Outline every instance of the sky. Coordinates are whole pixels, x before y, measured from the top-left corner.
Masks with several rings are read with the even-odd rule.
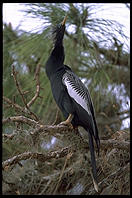
[[[24,12],[21,12],[21,10],[26,10],[27,8],[24,3],[3,3],[3,22],[9,23],[10,21],[12,25],[14,29],[15,28],[19,25],[21,26],[19,28],[28,32],[30,31],[34,32],[40,30],[42,30],[42,27],[44,23],[45,22],[39,19],[29,17],[31,16],[26,15],[26,17],[24,16]],[[125,34],[129,39],[124,41],[125,40],[120,40],[123,38],[117,38],[124,44],[123,46],[126,51],[128,51],[130,50],[130,12],[128,8],[126,7],[124,3],[95,3],[98,4],[100,7],[101,8],[97,10],[99,11],[95,13],[95,17],[96,17],[115,20],[124,25],[124,28],[123,29]],[[73,31],[72,27],[70,26],[71,27],[71,31]],[[67,30],[70,31],[70,29]]]
[[[41,21],[36,19],[33,19],[29,17],[24,18],[24,12],[23,14],[20,10],[24,9],[25,11],[26,7],[23,3],[3,3],[3,21],[8,23],[11,22],[13,26],[13,27],[17,27],[20,23],[21,21],[21,28],[27,31],[36,28],[37,25],[40,25]],[[102,5],[100,10],[97,14],[96,12],[96,16],[100,17],[100,18],[105,16],[105,19],[111,19],[115,20],[119,22],[125,26],[124,29],[125,33],[129,38],[130,36],[130,13],[128,8],[122,3],[97,3],[101,5]],[[22,22],[23,18],[25,20]]]
[[[40,27],[41,29],[41,24],[44,22],[39,20],[28,17],[29,16],[24,17],[24,12],[19,11],[21,10],[25,10],[26,8],[26,6],[22,3],[3,3],[3,22],[9,23],[10,21],[12,25],[14,29],[15,28],[19,25],[21,25],[20,28],[28,32],[29,31],[34,31]],[[124,25],[124,32],[127,37],[130,38],[130,12],[128,8],[122,3],[97,3],[101,5],[100,9],[101,10],[97,12],[99,13],[95,13],[96,17],[98,16],[100,18],[111,19],[115,20]],[[125,126],[129,126],[130,120],[128,119],[127,118],[124,122]],[[128,48],[130,48],[130,41],[129,38],[126,42]]]

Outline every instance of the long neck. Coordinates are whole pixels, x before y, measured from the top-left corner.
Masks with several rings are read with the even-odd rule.
[[[60,45],[55,45],[55,46],[52,52],[51,51],[51,56],[54,61],[57,65],[57,66],[61,66],[62,65],[64,61],[64,56],[65,58],[64,53],[64,49],[63,45],[62,45],[58,44]]]
[[[65,57],[64,54],[64,48],[62,42],[60,44],[60,41],[58,45],[56,44],[53,49],[49,58],[46,64],[46,72],[48,77],[50,78],[50,76],[54,73],[55,73],[58,68],[63,67],[64,57]]]

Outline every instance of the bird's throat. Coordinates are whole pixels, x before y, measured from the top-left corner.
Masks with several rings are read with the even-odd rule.
[[[64,61],[64,49],[63,45],[57,45],[53,50],[51,54],[52,57],[55,62],[58,66],[62,65]]]

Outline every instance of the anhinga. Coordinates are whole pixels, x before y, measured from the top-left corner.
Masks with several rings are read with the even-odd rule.
[[[61,24],[57,25],[54,30],[53,33],[54,46],[52,51],[47,61],[46,66],[46,73],[50,81],[53,96],[58,106],[66,119],[67,120],[61,123],[66,125],[70,123],[71,123],[74,128],[81,126],[88,132],[89,138],[89,145],[91,156],[91,160],[94,186],[96,191],[98,191],[97,176],[95,156],[93,139],[93,137],[95,141],[97,146],[98,152],[99,153],[100,142],[98,134],[98,130],[96,122],[94,110],[92,101],[88,90],[79,78],[71,69],[71,68],[66,65],[64,65],[64,60],[65,54],[64,56],[63,38],[65,30],[65,24],[67,16],[66,16]]]

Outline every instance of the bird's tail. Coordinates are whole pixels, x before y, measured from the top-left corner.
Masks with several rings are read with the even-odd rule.
[[[94,187],[97,192],[98,192],[98,188],[97,175],[96,162],[95,158],[95,154],[94,147],[93,138],[92,134],[88,131],[89,139],[89,144],[91,159],[92,171],[93,175],[92,175]]]
[[[98,156],[99,156],[100,145],[100,141],[99,137],[98,133],[99,135],[98,130],[98,129],[96,121],[95,116],[93,116],[93,123],[94,123],[92,131],[94,131],[92,133],[94,137],[94,139],[96,143]]]

